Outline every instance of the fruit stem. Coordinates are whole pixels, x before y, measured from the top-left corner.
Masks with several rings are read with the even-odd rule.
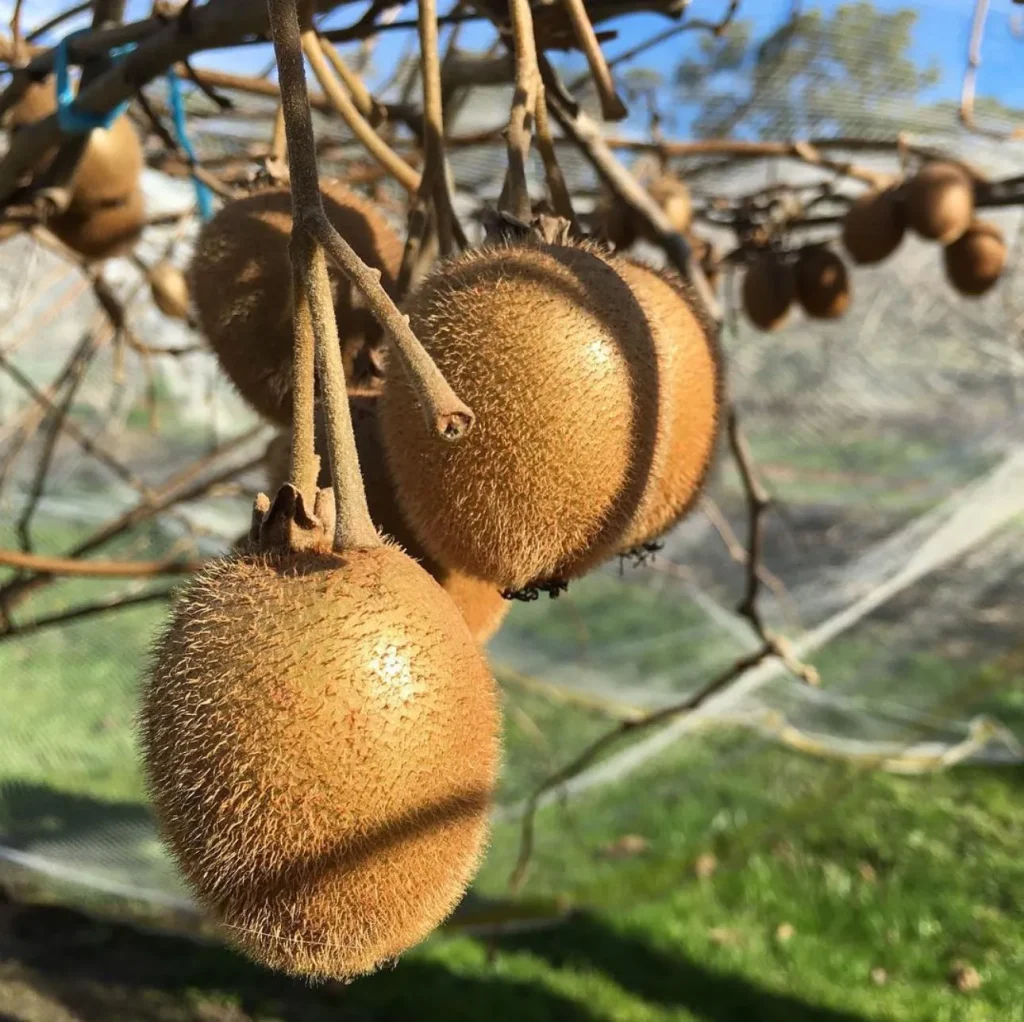
[[[540,80],[533,21],[529,0],[508,0],[512,23],[515,54],[515,87],[508,125],[505,132],[507,147],[508,171],[499,201],[499,209],[510,213],[524,223],[530,222],[532,210],[527,184],[526,169],[532,135],[532,122],[536,114],[537,96]]]
[[[308,408],[300,410],[299,390],[295,392],[295,432],[309,428],[305,449],[312,457],[312,369],[307,348],[298,346],[300,334],[313,336],[319,365],[327,429],[328,451],[336,505],[335,550],[378,546],[381,542],[369,515],[359,466],[341,359],[340,346],[325,255],[314,225],[327,222],[323,209],[316,163],[315,144],[306,83],[296,0],[267,0],[278,71],[289,157],[293,220],[290,256],[294,261],[295,321],[305,329],[296,328],[295,366],[305,355],[307,366],[302,392]],[[293,457],[300,441],[293,440]]]
[[[628,110],[616,92],[609,67],[603,56],[596,34],[586,11],[583,0],[562,0],[562,4],[571,22],[578,44],[585,54],[594,84],[599,97],[603,120],[608,121],[620,121],[628,117]]]

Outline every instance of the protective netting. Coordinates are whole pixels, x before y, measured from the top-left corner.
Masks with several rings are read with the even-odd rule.
[[[1020,706],[987,689],[983,668],[1019,648],[1024,552],[1024,355],[1022,315],[1009,280],[1018,274],[1022,217],[1012,208],[985,213],[1003,228],[1011,250],[1006,282],[980,301],[965,302],[945,285],[938,250],[909,238],[891,262],[855,272],[852,311],[826,327],[801,319],[776,334],[759,334],[734,315],[725,336],[729,382],[761,477],[777,501],[766,522],[762,608],[766,619],[821,676],[821,688],[807,687],[774,658],[753,668],[699,710],[613,750],[551,795],[583,794],[659,769],[679,769],[681,785],[692,781],[676,758],[686,733],[715,725],[732,727],[714,762],[718,771],[773,740],[818,756],[839,756],[896,770],[929,770],[966,759],[999,762],[1020,759],[1024,728]],[[53,417],[32,414],[49,387],[97,314],[82,278],[37,246],[18,239],[0,248],[0,547],[16,547],[24,509],[32,504],[31,535],[38,550],[67,554],[114,522],[100,556],[144,558],[223,551],[247,526],[250,495],[264,483],[257,465],[210,491],[132,524],[130,511],[158,498],[172,474],[258,423],[223,381],[207,353],[156,359],[102,345],[68,402],[67,428],[57,435],[44,487],[35,478]],[[24,631],[0,642],[0,857],[56,880],[160,905],[187,906],[187,897],[154,834],[136,761],[132,723],[148,645],[166,610],[160,599],[58,625],[47,621],[68,608],[164,591],[161,582],[68,579],[28,594],[11,614]],[[512,818],[531,788],[619,719],[673,703],[757,645],[736,607],[744,586],[745,503],[738,476],[724,448],[704,503],[646,564],[610,564],[557,599],[517,605],[488,651],[507,696],[507,759],[498,815]],[[900,109],[912,142],[958,153],[995,178],[1020,166],[1024,145],[937,129],[953,120]],[[747,194],[771,183],[828,180],[830,175],[791,163],[762,161],[693,175],[696,198]],[[157,314],[134,266],[115,261],[107,276],[125,299],[136,334],[155,347],[188,347],[196,338]],[[494,149],[452,155],[463,208],[473,207],[472,183],[489,195],[503,159]],[[201,478],[255,461],[272,432],[260,429],[210,463]],[[191,186],[152,174],[145,181],[153,212],[190,203]],[[922,12],[921,32],[967,30],[964,12],[942,6]],[[142,254],[150,262],[168,249],[183,264],[190,240],[167,231],[149,235]],[[566,158],[577,192],[593,196],[596,184],[583,160]],[[829,156],[891,170],[893,158],[841,150]],[[96,447],[115,452],[134,474],[125,479],[96,455]],[[231,144],[215,121],[198,138],[210,146]],[[778,787],[766,816],[797,797]],[[1006,29],[1006,14],[997,14],[988,33]]]

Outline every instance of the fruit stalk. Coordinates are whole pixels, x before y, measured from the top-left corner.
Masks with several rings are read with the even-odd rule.
[[[532,137],[532,122],[536,115],[537,95],[540,84],[540,79],[532,15],[528,0],[508,0],[513,31],[515,54],[515,87],[508,126],[505,133],[507,145],[508,170],[498,207],[525,223],[531,221],[532,211],[527,185],[526,168]]]
[[[616,92],[608,64],[605,60],[593,27],[587,14],[583,0],[562,0],[562,4],[570,20],[578,43],[585,54],[600,101],[603,120],[608,121],[620,121],[628,116],[628,110]]]
[[[312,226],[325,220],[316,164],[315,144],[307,92],[296,0],[267,0],[279,77],[290,167],[293,222],[290,255],[293,261],[295,348],[293,360],[295,375],[292,476],[304,486],[314,462],[311,348],[315,347],[320,366],[327,427],[328,450],[336,507],[334,546],[337,550],[376,546],[381,543],[369,515],[361,476],[342,369],[339,342],[325,255]]]
[[[547,111],[546,88],[543,82],[538,89],[536,108],[536,123],[537,145],[544,165],[546,181],[555,213],[569,222],[572,235],[578,237],[581,233],[566,181],[557,160]]]

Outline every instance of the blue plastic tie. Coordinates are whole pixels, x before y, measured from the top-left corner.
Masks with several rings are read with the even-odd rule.
[[[170,109],[178,142],[185,152],[190,164],[195,165],[198,159],[188,137],[184,103],[178,77],[173,68],[168,70],[166,76],[168,85]],[[193,173],[192,178],[195,189],[197,204],[201,219],[207,221],[213,214],[212,194],[208,186]]]
[[[128,99],[103,115],[79,109],[75,106],[75,99],[68,72],[67,49],[68,44],[89,29],[84,29],[69,34],[60,40],[54,55],[58,123],[62,131],[68,134],[86,134],[96,129],[107,129],[129,107]],[[109,55],[113,60],[135,48],[136,43],[128,43],[111,49]]]

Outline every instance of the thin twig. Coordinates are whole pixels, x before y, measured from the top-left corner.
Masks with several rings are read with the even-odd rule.
[[[186,574],[199,570],[205,562],[172,560],[145,561],[85,560],[78,558],[69,558],[43,555],[22,551],[0,549],[0,566],[11,567],[36,573],[63,576],[98,577],[129,577]]]
[[[607,121],[620,121],[627,117],[629,111],[616,92],[609,67],[605,60],[592,25],[588,16],[583,0],[562,0],[563,7],[567,13],[577,40],[586,57],[599,98],[603,119]]]
[[[55,15],[29,32],[25,37],[27,42],[34,42],[41,37],[67,20],[89,11],[92,5],[92,0],[83,0],[83,2],[76,5]]]
[[[547,112],[546,88],[542,83],[538,88],[536,107],[536,131],[537,147],[543,162],[546,180],[555,214],[569,221],[571,233],[578,236],[580,232],[580,227],[574,210],[570,193],[556,155]]]
[[[338,51],[331,42],[321,36],[320,45],[325,55],[351,96],[356,108],[372,127],[376,128],[387,120],[387,109],[373,97],[358,74],[350,69]]]
[[[499,209],[506,210],[522,222],[530,222],[532,211],[527,182],[527,166],[532,138],[533,123],[536,113],[537,94],[541,83],[534,32],[533,21],[529,0],[509,0],[514,44],[515,86],[506,134],[508,169],[499,204]]]
[[[21,637],[53,627],[62,627],[73,622],[114,611],[131,608],[150,603],[169,599],[173,594],[174,588],[167,588],[128,596],[117,596],[56,612],[18,623],[9,622],[5,628],[0,628],[0,642],[17,637]]]

